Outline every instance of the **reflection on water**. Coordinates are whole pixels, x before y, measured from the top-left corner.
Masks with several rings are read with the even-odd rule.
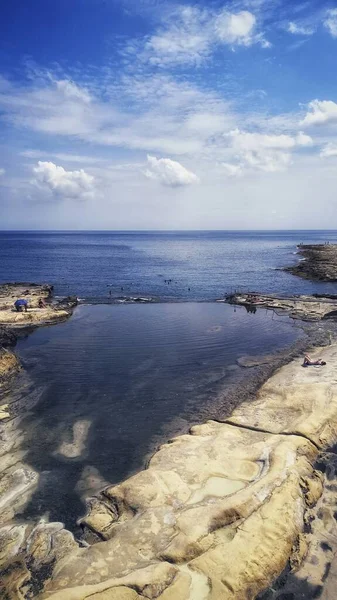
[[[186,431],[189,424],[205,419],[214,405],[224,415],[229,401],[224,392],[226,385],[240,368],[236,364],[236,359],[243,354],[260,355],[285,347],[298,337],[300,331],[292,327],[289,319],[273,321],[271,313],[261,310],[254,314],[222,304],[185,303],[177,304],[103,306],[80,306],[69,321],[58,326],[41,329],[19,344],[18,351],[31,377],[43,392],[42,399],[25,420],[26,445],[29,450],[27,462],[41,473],[39,488],[28,508],[25,516],[47,514],[51,520],[63,520],[70,528],[82,512],[81,495],[94,492],[109,482],[117,482],[144,466],[145,458],[159,442],[180,431]]]

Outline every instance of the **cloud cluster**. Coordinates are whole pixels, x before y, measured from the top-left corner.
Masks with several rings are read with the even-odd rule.
[[[333,38],[337,38],[337,9],[335,8],[326,10],[322,4],[321,10],[312,13],[308,13],[307,17],[302,21],[289,21],[285,27],[288,32],[294,35],[311,36],[318,30],[321,25],[326,29]]]
[[[299,35],[310,36],[314,34],[315,30],[313,27],[307,26],[293,22],[289,22],[287,27],[287,31],[292,34],[297,35]]]
[[[322,158],[326,158],[337,157],[337,146],[331,143],[329,144],[328,144],[321,150],[320,155]]]
[[[321,101],[317,99],[312,101],[308,105],[308,111],[304,118],[300,123],[300,125],[305,126],[321,125],[328,124],[333,122],[337,122],[337,104],[332,101]]]
[[[148,155],[147,157],[148,167],[144,173],[146,177],[157,181],[163,185],[171,187],[176,187],[187,186],[192,184],[199,183],[199,179],[195,174],[188,170],[178,162],[167,158],[158,159],[154,156]]]
[[[211,10],[194,6],[177,6],[169,16],[165,18],[165,22],[156,33],[148,37],[144,40],[142,49],[138,44],[129,43],[127,50],[129,54],[137,53],[143,62],[162,67],[184,63],[199,64],[210,55],[213,50],[222,45],[234,46],[250,46],[254,44],[259,44],[264,48],[271,46],[261,32],[257,32],[257,20],[254,14],[246,10],[242,10],[238,12],[231,12],[225,9],[215,12]]]
[[[72,82],[68,85],[49,78],[37,84],[20,88],[9,84],[0,96],[0,108],[3,112],[3,118],[18,128],[26,128],[40,133],[78,139],[95,144],[106,146],[116,146],[153,153],[157,152],[178,155],[201,152],[209,137],[220,132],[234,124],[228,104],[222,100],[214,93],[202,90],[187,82],[177,82],[172,77],[162,75],[149,78],[125,77],[105,101]]]
[[[327,13],[326,17],[323,23],[326,28],[327,28],[329,32],[332,37],[337,38],[337,9],[329,9]]]
[[[296,136],[292,136],[283,134],[279,135],[275,135],[245,132],[238,129],[234,129],[224,136],[227,142],[233,151],[237,161],[235,164],[228,163],[224,163],[224,167],[229,175],[238,175],[242,173],[244,169],[250,169],[271,172],[283,171],[291,162],[291,151],[296,148],[307,147],[312,146],[313,142],[311,137],[300,132]]]
[[[0,168],[0,176],[3,176],[5,173],[5,169],[4,168]]]
[[[63,167],[58,166],[51,162],[47,162],[39,161],[33,169],[35,177],[31,182],[44,190],[46,190],[55,197],[60,198],[85,199],[92,196],[94,190],[93,186],[94,180],[93,176],[86,173],[83,169],[75,171],[66,171]]]

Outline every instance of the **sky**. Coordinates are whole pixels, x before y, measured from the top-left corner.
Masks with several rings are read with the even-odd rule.
[[[251,0],[179,2],[162,0],[14,0],[2,3],[0,25],[0,229],[102,229],[107,230],[176,229],[337,229],[337,0]]]

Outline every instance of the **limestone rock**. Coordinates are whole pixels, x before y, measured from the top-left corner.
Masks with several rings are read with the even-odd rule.
[[[7,377],[15,372],[20,368],[20,364],[15,354],[11,352],[6,349],[0,349],[0,379]],[[0,418],[6,418],[2,416],[0,412]]]

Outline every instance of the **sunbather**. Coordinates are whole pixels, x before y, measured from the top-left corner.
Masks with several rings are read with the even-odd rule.
[[[321,359],[313,360],[311,359],[309,355],[305,355],[304,359],[303,366],[322,366],[326,365],[326,362]]]

